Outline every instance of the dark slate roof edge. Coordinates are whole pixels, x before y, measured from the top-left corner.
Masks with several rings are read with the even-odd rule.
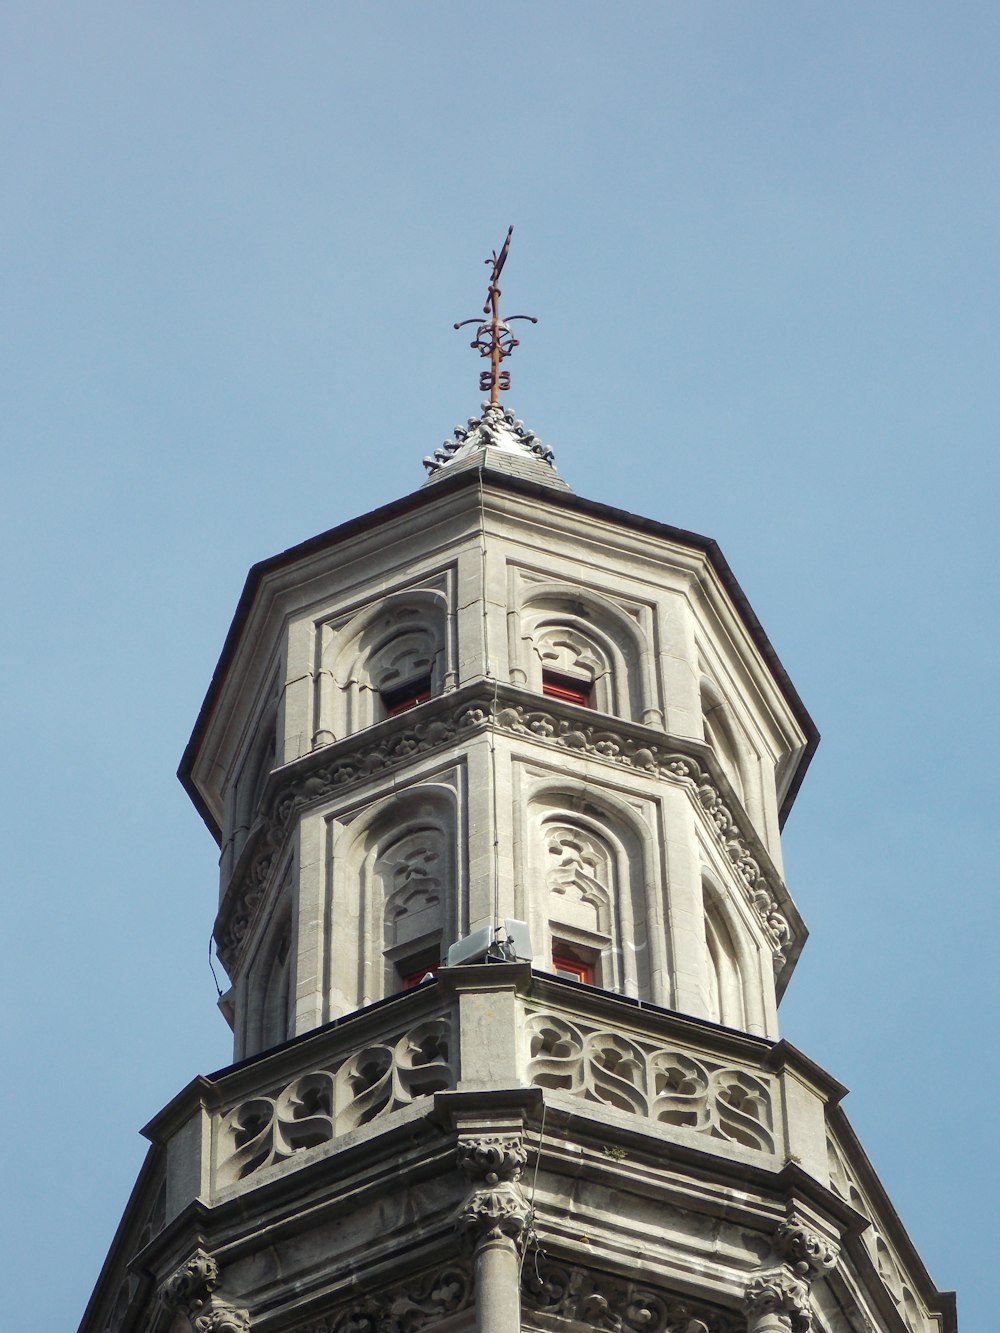
[[[532,496],[558,507],[580,512],[705,552],[808,739],[779,812],[780,824],[784,824],[821,737],[716,540],[565,491],[491,469],[471,468],[458,470],[454,474],[306,540],[251,566],[211,681],[178,770],[178,777],[217,842],[221,833],[192,779],[194,762],[260,584],[267,575],[377,525],[440,500],[450,492],[481,484]]]

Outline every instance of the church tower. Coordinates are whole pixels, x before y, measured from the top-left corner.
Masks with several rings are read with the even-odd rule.
[[[715,542],[578,497],[556,471],[552,452],[501,405],[502,361],[516,343],[498,309],[503,247],[475,344],[490,360],[483,411],[425,462],[430,476],[418,491],[254,566],[181,766],[181,780],[222,849],[216,947],[231,984],[220,1004],[234,1032],[234,1064],[188,1085],[145,1129],[151,1148],[80,1329],[89,1333],[518,1333],[954,1333],[954,1298],[936,1291],[839,1106],[845,1089],[779,1035],[778,1006],[807,934],[784,881],[779,832],[819,737]]]

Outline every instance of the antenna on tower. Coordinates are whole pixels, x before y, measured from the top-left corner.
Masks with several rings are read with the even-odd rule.
[[[499,255],[495,250],[485,263],[492,266],[487,298],[482,313],[490,317],[485,323],[478,316],[454,324],[456,330],[471,324],[478,324],[475,338],[469,346],[479,351],[481,356],[490,360],[491,369],[482,371],[480,377],[480,391],[490,391],[490,405],[498,405],[500,392],[510,390],[510,371],[500,369],[500,364],[519,344],[508,325],[515,320],[526,320],[534,324],[538,322],[536,316],[516,315],[501,319],[499,309],[501,291],[498,282],[509,251],[513,230],[510,225]]]

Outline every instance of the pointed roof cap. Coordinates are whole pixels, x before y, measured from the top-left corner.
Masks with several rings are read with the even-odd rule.
[[[470,417],[466,427],[457,426],[454,430],[454,436],[422,461],[429,475],[424,485],[431,485],[445,476],[470,468],[490,470],[517,476],[565,491],[572,490],[558,474],[554,465],[554,451],[543,443],[515,417],[512,411],[497,403],[484,402],[481,417]]]

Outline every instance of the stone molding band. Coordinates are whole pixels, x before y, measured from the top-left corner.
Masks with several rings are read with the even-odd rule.
[[[441,696],[425,719],[407,714],[318,749],[273,775],[267,805],[269,816],[251,835],[223,901],[214,930],[220,961],[231,972],[260,907],[276,860],[300,810],[378,774],[390,771],[420,755],[442,750],[461,736],[491,727],[685,786],[707,818],[769,940],[776,972],[782,968],[795,944],[795,936],[761,863],[768,858],[755,833],[742,827],[705,762],[704,746],[670,737],[668,746],[657,738],[662,734],[636,723],[603,717],[591,724],[547,698],[544,709],[527,705],[523,689],[500,684],[489,695],[479,686]]]

